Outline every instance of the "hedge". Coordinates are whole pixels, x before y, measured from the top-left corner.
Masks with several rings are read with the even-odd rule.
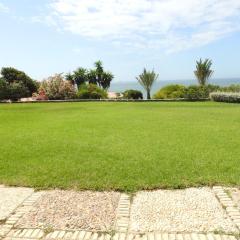
[[[238,93],[222,92],[214,92],[210,94],[211,101],[212,100],[218,102],[236,103],[240,103],[240,92]]]

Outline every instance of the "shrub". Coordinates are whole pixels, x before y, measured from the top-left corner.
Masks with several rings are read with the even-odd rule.
[[[185,86],[176,84],[171,84],[173,85],[168,85],[162,88],[156,93],[154,94],[153,98],[156,99],[168,99],[183,98],[184,96],[185,90]]]
[[[15,101],[19,100],[19,99],[30,95],[29,90],[22,82],[15,82],[8,84],[4,79],[0,79],[0,100],[5,100],[9,99],[13,101]]]
[[[232,84],[232,85],[224,87],[221,88],[221,91],[226,92],[240,92],[240,84]]]
[[[30,95],[29,89],[22,83],[20,82],[14,82],[14,83],[7,85],[6,91],[7,99],[11,99],[9,100],[15,101],[20,100],[18,99],[23,98]]]
[[[45,94],[49,100],[60,100],[71,99],[76,97],[76,92],[74,87],[69,81],[65,81],[62,75],[63,74],[57,74],[55,75],[50,77],[46,80],[43,81],[40,87],[40,91],[44,91]]]
[[[77,97],[80,99],[107,99],[107,92],[103,89],[99,87],[95,84],[85,84],[81,85],[77,94]]]
[[[185,89],[184,98],[191,100],[196,100],[205,99],[209,98],[210,93],[216,91],[217,91],[221,88],[218,86],[213,85],[199,86],[193,85],[191,86],[190,86]]]
[[[210,94],[211,101],[212,100],[218,102],[236,103],[240,103],[240,91],[239,93],[229,92],[214,92]]]
[[[36,100],[40,101],[47,100],[48,100],[48,98],[45,92],[42,88],[39,88],[39,89],[38,93],[34,93],[32,97]]]
[[[125,90],[127,91],[123,92],[123,98],[126,99],[143,99],[143,95],[141,91],[135,90],[129,89],[131,90]]]
[[[17,83],[21,83],[21,86],[20,85],[16,85],[11,88],[15,88],[16,91],[16,87],[17,87],[19,91],[22,86],[26,86],[24,88],[24,91],[27,87],[27,91],[24,93],[28,95],[22,95],[22,97],[30,97],[32,94],[33,93],[37,91],[38,85],[37,87],[37,82],[33,80],[24,72],[11,67],[6,67],[1,69],[1,73],[2,77],[6,82],[8,84]]]
[[[0,100],[2,100],[6,99],[7,95],[6,97],[7,84],[5,80],[1,78],[0,79]]]

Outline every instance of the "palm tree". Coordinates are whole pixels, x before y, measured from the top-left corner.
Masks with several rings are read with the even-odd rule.
[[[73,73],[73,78],[75,82],[78,86],[78,87],[82,84],[86,83],[88,81],[87,74],[87,69],[80,67],[76,69]]]
[[[211,71],[212,61],[208,59],[205,59],[203,62],[201,58],[199,61],[196,61],[196,71],[195,69],[194,73],[200,85],[205,86],[208,82],[208,81],[212,75],[214,71],[212,69]]]
[[[137,77],[136,78],[138,81],[146,91],[147,93],[147,99],[151,99],[151,97],[150,92],[153,84],[157,79],[159,75],[154,72],[154,70],[150,71],[147,71],[144,67],[143,73]]]
[[[110,87],[110,84],[114,77],[114,75],[110,72],[108,72],[104,71],[103,65],[101,61],[98,61],[94,63],[95,67],[95,69],[90,71],[89,74],[89,78],[92,83],[97,84],[104,89],[106,89]]]

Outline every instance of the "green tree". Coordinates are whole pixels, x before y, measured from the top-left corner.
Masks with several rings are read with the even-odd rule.
[[[65,79],[71,83],[72,85],[77,84],[78,87],[83,84],[87,82],[88,80],[88,73],[87,69],[80,67],[78,68],[71,74],[72,73],[68,73],[65,75]]]
[[[212,69],[211,71],[212,61],[208,59],[205,59],[204,61],[201,59],[198,61],[196,61],[196,71],[195,69],[194,73],[198,81],[201,86],[205,86],[208,82],[208,81],[212,75],[214,71]]]
[[[0,78],[0,100],[3,100],[7,98],[7,85],[6,81],[2,78]]]
[[[37,82],[33,80],[25,73],[14,68],[10,67],[4,67],[6,68],[2,68],[1,72],[2,78],[8,83],[6,84],[20,83],[25,87],[26,87],[28,91],[25,91],[25,95],[27,92],[27,95],[23,97],[28,97],[32,95],[32,93],[36,92],[37,90]]]
[[[78,86],[78,87],[83,84],[87,82],[88,80],[87,73],[87,69],[80,67],[76,69],[73,73],[73,78],[75,82]]]
[[[147,93],[147,99],[151,99],[151,94],[150,94],[153,83],[157,80],[159,75],[154,72],[154,70],[150,71],[147,71],[144,67],[143,73],[141,74],[137,77],[136,78],[138,81],[146,91]]]
[[[98,61],[94,63],[95,67],[95,69],[89,71],[88,77],[89,79],[89,83],[97,84],[104,89],[105,89],[109,88],[112,80],[113,80],[114,76],[111,72],[108,72],[104,71],[103,65],[101,61]]]

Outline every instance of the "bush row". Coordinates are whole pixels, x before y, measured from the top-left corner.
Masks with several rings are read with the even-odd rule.
[[[160,89],[153,97],[155,99],[170,99],[183,98],[187,99],[192,100],[206,99],[209,98],[209,94],[212,92],[220,90],[220,87],[215,85],[210,85],[202,86],[192,85],[187,87],[187,86],[175,84],[173,85],[168,85]]]
[[[218,102],[236,103],[240,103],[240,92],[236,93],[238,92],[214,92],[210,94],[210,95],[211,100]]]

